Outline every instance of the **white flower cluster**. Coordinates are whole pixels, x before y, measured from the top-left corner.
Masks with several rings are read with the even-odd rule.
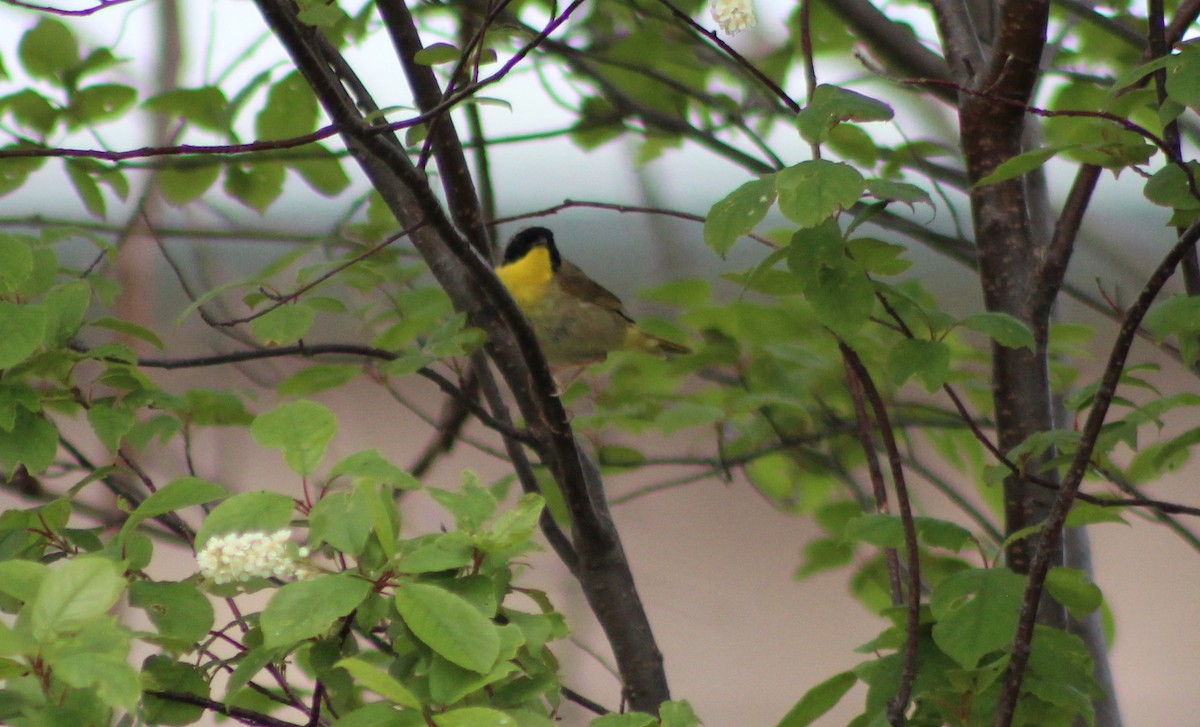
[[[757,21],[752,0],[712,0],[710,10],[712,16],[722,30],[729,35],[735,35],[743,30],[754,27]]]
[[[197,556],[197,562],[202,576],[216,584],[222,584],[246,581],[256,578],[290,578],[300,576],[303,569],[297,558],[306,558],[309,553],[307,548],[302,547],[297,550],[290,547],[291,530],[283,529],[273,533],[255,532],[234,532],[211,537]]]

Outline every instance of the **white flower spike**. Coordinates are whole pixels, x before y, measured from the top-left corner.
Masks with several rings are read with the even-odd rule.
[[[728,35],[735,35],[743,30],[754,27],[757,21],[752,0],[711,0],[710,13],[721,29]]]
[[[258,532],[230,533],[211,537],[197,556],[197,561],[201,575],[216,584],[223,584],[248,581],[254,578],[292,578],[297,576],[301,567],[296,558],[307,558],[308,548],[293,549],[290,542],[291,530],[284,529],[271,533]]]

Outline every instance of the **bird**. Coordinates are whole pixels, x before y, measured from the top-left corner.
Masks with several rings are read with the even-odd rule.
[[[496,273],[532,326],[547,362],[556,367],[580,367],[603,361],[611,351],[623,350],[641,351],[661,358],[691,353],[688,347],[644,332],[627,313],[618,297],[590,278],[579,268],[561,257],[551,231],[543,227],[529,227],[516,233],[506,246],[501,265],[496,268]]]

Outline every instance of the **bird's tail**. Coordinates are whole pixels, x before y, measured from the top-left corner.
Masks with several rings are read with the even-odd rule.
[[[627,338],[627,348],[642,351],[663,358],[676,355],[691,354],[692,350],[687,346],[649,334],[636,327],[631,326]]]

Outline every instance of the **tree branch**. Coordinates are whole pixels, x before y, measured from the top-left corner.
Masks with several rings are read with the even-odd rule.
[[[423,218],[429,225],[412,234],[414,244],[458,310],[466,312],[469,321],[489,334],[487,349],[510,388],[535,440],[533,445],[560,485],[572,520],[575,548],[580,558],[579,581],[614,650],[632,708],[653,713],[670,696],[661,657],[607,507],[597,469],[579,450],[561,402],[554,395],[556,387],[529,325],[494,274],[458,234],[420,170],[415,167],[392,135],[378,133],[366,124],[360,109],[375,106],[328,41],[296,17],[296,8],[287,0],[256,0],[260,10],[308,82],[350,149],[402,226]],[[584,0],[576,0],[537,35],[540,40],[565,21]],[[333,63],[358,95],[357,106],[330,68]],[[505,73],[535,46],[529,43],[500,70]]]
[[[414,57],[424,48],[412,14],[403,0],[377,0],[376,4],[394,46],[419,109],[424,114],[430,114],[428,141],[432,145],[452,218],[477,252],[486,259],[494,260],[495,250],[483,221],[482,210],[457,131],[448,114],[448,110],[432,113],[445,100],[431,66],[418,64]]]
[[[920,638],[920,610],[921,592],[920,555],[914,521],[901,457],[890,422],[886,406],[866,367],[853,349],[839,338],[838,344],[844,358],[861,385],[868,401],[871,405],[887,454],[904,534],[907,573],[906,636],[902,657],[900,680],[896,693],[888,704],[888,721],[894,727],[901,727],[905,722],[905,716],[916,675],[917,650]]]
[[[993,723],[994,727],[1010,727],[1030,654],[1034,628],[1048,570],[1057,559],[1053,557],[1058,547],[1065,521],[1087,470],[1109,407],[1116,393],[1128,354],[1143,319],[1156,297],[1188,251],[1200,237],[1200,220],[1192,224],[1154,271],[1140,293],[1134,305],[1127,311],[1093,401],[1093,406],[1082,430],[1080,444],[1065,475],[1048,515],[1029,570],[1029,581],[1021,607],[1017,631],[1012,646],[1012,653]]]

